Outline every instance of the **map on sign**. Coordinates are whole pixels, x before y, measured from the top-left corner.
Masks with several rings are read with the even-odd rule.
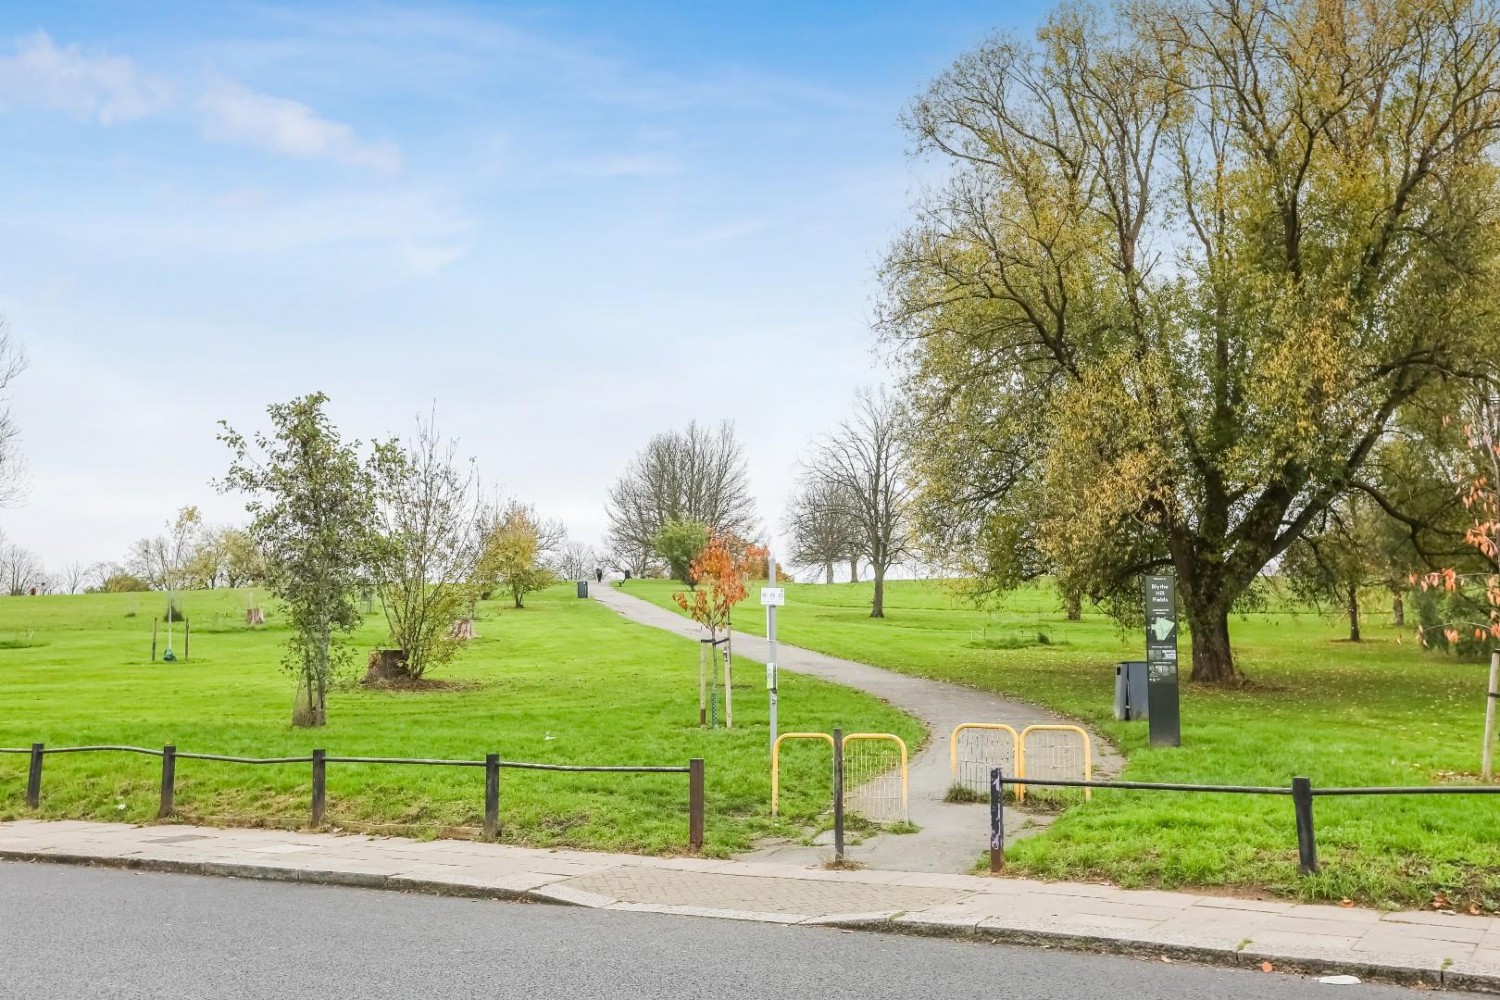
[[[1155,638],[1159,641],[1165,641],[1171,638],[1175,630],[1177,623],[1170,619],[1162,617],[1158,617],[1152,622],[1150,627]]]
[[[785,603],[785,592],[784,588],[778,587],[762,587],[760,590],[760,604],[764,606],[783,606]]]

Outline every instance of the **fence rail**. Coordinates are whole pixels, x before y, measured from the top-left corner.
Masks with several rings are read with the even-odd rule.
[[[26,789],[26,803],[29,809],[39,809],[43,763],[47,755],[100,752],[132,753],[162,758],[162,767],[158,819],[171,816],[175,806],[176,765],[178,760],[198,760],[253,765],[311,764],[312,773],[311,788],[311,826],[321,827],[326,809],[326,765],[336,764],[404,765],[484,768],[485,772],[485,809],[484,836],[489,839],[499,838],[499,772],[503,769],[576,773],[688,774],[689,778],[689,848],[697,852],[703,846],[705,821],[704,759],[692,758],[686,766],[624,765],[566,765],[503,760],[493,752],[481,760],[387,757],[332,756],[320,747],[306,756],[270,757],[265,758],[180,751],[171,743],[159,749],[121,745],[94,745],[50,748],[39,742],[28,748],[0,747],[0,754],[26,754],[30,757]]]
[[[1292,797],[1298,842],[1300,872],[1305,876],[1318,870],[1312,807],[1313,798],[1324,796],[1500,794],[1500,785],[1387,786],[1314,788],[1307,777],[1294,777],[1290,787],[1108,781],[1027,778],[1020,776],[1005,776],[1001,768],[993,768],[990,777],[990,870],[998,873],[1004,868],[1004,786],[1025,785],[1106,789],[1287,796]]]

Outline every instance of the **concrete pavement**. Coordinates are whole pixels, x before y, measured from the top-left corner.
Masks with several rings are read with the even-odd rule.
[[[71,822],[16,821],[0,825],[0,860],[58,862],[571,904],[596,909],[726,918],[772,924],[802,924],[1126,952],[1213,964],[1314,971],[1500,993],[1500,919],[1427,911],[1395,913],[1284,901],[1121,889],[1106,885],[883,870],[836,871],[793,864],[540,850],[464,841],[418,841],[275,831]],[[8,867],[0,865],[0,899],[6,897]]]
[[[1071,722],[1042,708],[959,685],[925,679],[778,643],[777,668],[808,675],[873,694],[918,718],[931,734],[926,746],[912,756],[909,766],[910,819],[920,829],[914,834],[870,836],[845,852],[850,859],[875,867],[915,871],[962,873],[970,870],[986,847],[987,816],[983,805],[945,803],[951,780],[949,747],[951,733],[960,723],[1006,723],[1018,731],[1029,725]],[[705,634],[701,626],[687,618],[632,595],[617,586],[590,585],[590,595],[631,620],[697,641]],[[805,865],[822,861],[827,849],[790,842],[769,844],[747,857]],[[1117,775],[1124,762],[1106,741],[1094,734],[1095,778]],[[760,663],[767,662],[766,639],[737,631],[733,633],[734,655]],[[1046,815],[1028,816],[1022,809],[1007,809],[1007,840],[1013,840],[1051,821]]]

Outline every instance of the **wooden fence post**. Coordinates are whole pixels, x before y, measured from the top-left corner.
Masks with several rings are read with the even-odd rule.
[[[44,743],[37,742],[32,744],[27,784],[26,801],[28,808],[35,810],[39,807],[40,786],[42,774]]]
[[[312,754],[312,801],[311,812],[312,826],[316,828],[322,825],[324,816],[326,791],[326,749],[313,749]]]
[[[705,823],[704,758],[694,758],[689,761],[690,823],[689,838],[691,851],[701,851],[704,842]]]
[[[1310,781],[1307,777],[1293,777],[1292,790],[1298,841],[1300,874],[1307,875],[1315,873],[1317,869],[1316,847],[1313,822],[1312,797]]]
[[[841,728],[835,728],[833,732],[834,747],[833,752],[833,806],[835,861],[840,862],[844,861],[844,775],[843,738]]]
[[[499,835],[499,753],[488,753],[485,760],[485,796],[484,837],[488,840],[496,840]]]
[[[174,808],[175,782],[175,759],[176,753],[174,745],[168,744],[163,747],[159,810],[158,819],[168,818],[172,813]]]

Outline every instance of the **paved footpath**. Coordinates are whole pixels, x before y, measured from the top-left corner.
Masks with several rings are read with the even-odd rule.
[[[914,834],[872,836],[845,851],[848,858],[876,868],[956,873],[968,872],[988,847],[988,818],[986,805],[944,803],[951,781],[949,745],[952,730],[961,723],[1006,723],[1018,731],[1028,725],[1070,722],[1042,708],[959,685],[911,676],[778,643],[777,668],[804,674],[867,692],[917,717],[931,734],[926,746],[912,757],[909,767],[909,818],[920,829]],[[590,595],[634,622],[676,633],[696,641],[706,634],[700,624],[607,584],[590,586]],[[780,842],[758,850],[749,858],[808,865],[823,860],[827,849]],[[733,632],[734,655],[760,663],[767,662],[767,643],[763,637]],[[1124,762],[1107,743],[1094,734],[1095,777],[1117,775]],[[1045,817],[1029,817],[1021,810],[1007,808],[1007,840],[1014,840],[1049,820]]]
[[[0,824],[0,861],[57,862],[568,904],[608,910],[629,910],[789,924],[805,924],[1127,952],[1191,961],[1335,974],[1500,993],[1500,919],[1426,911],[1402,913],[1157,891],[1128,891],[1105,885],[878,870],[837,871],[788,864],[541,850],[465,841],[420,841],[277,831],[73,822],[14,821]],[[0,898],[5,895],[7,866],[0,863]]]

